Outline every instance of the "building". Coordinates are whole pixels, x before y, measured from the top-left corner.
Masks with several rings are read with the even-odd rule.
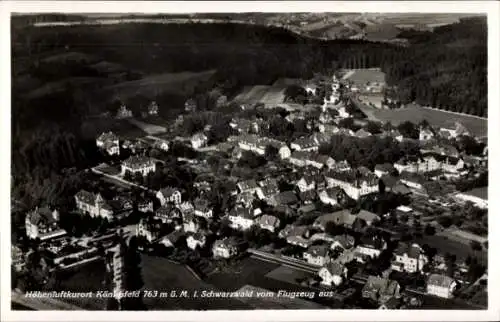
[[[381,218],[377,215],[373,213],[362,209],[356,215],[356,216],[358,220],[362,220],[366,225],[370,226],[375,222],[379,221],[380,219]]]
[[[457,286],[456,281],[452,278],[445,275],[435,274],[431,274],[428,278],[426,292],[428,294],[448,299],[453,297],[453,294]]]
[[[246,151],[251,151],[259,155],[265,155],[267,146],[271,146],[274,147],[281,159],[285,159],[291,156],[291,151],[289,147],[283,142],[273,139],[265,137],[261,137],[257,135],[243,135],[236,138],[239,148]]]
[[[203,234],[199,232],[197,233],[195,233],[188,236],[186,240],[187,245],[190,249],[195,250],[195,249],[204,247],[206,243],[206,236]]]
[[[258,196],[261,200],[267,199],[276,194],[280,192],[279,190],[278,181],[274,178],[267,178],[257,183],[261,187],[256,192]]]
[[[151,116],[157,116],[159,113],[159,107],[156,101],[152,101],[148,106],[148,114]]]
[[[205,199],[201,198],[198,198],[193,201],[194,206],[194,215],[200,217],[207,219],[212,219],[213,215],[213,209],[211,206],[209,201]]]
[[[272,232],[275,232],[278,227],[280,226],[280,222],[279,218],[270,215],[264,214],[256,220],[256,224],[262,229],[268,230]]]
[[[359,129],[356,133],[355,131],[355,136],[358,138],[367,138],[373,135],[369,132],[363,129]]]
[[[149,173],[156,171],[156,163],[150,158],[143,156],[131,156],[121,164],[121,174],[124,175],[128,171],[134,174],[139,173],[145,176]]]
[[[250,180],[241,181],[237,183],[237,187],[240,193],[246,193],[248,192],[253,194],[258,192],[257,191],[260,189],[258,184],[257,183],[254,179],[248,179]]]
[[[160,220],[164,223],[169,223],[173,222],[173,220],[182,218],[182,214],[179,208],[178,208],[172,204],[167,203],[156,210],[154,217]]]
[[[330,248],[326,245],[313,245],[308,248],[303,254],[303,258],[310,264],[318,266],[323,266],[327,265],[330,261],[329,250]]]
[[[343,203],[347,198],[346,194],[341,188],[337,187],[330,187],[319,192],[318,196],[320,200],[323,204],[332,205],[332,206]]]
[[[238,230],[247,230],[251,228],[255,223],[254,216],[255,218],[255,212],[251,208],[237,207],[232,209],[229,213],[228,218],[231,223],[231,227]]]
[[[340,235],[334,236],[330,246],[331,249],[335,249],[339,248],[343,250],[343,251],[352,249],[353,248],[355,244],[355,240],[353,236],[348,235],[344,234],[345,235]]]
[[[319,270],[318,274],[321,279],[321,284],[328,286],[338,286],[342,284],[347,278],[348,269],[342,264],[334,261],[329,263],[323,267]]]
[[[59,214],[58,210],[52,210],[47,207],[37,208],[32,211],[27,213],[25,220],[25,224],[26,232],[27,237],[31,239],[39,239],[42,241],[66,235],[66,231],[60,228],[58,224],[59,220]]]
[[[419,139],[421,141],[428,141],[434,139],[435,136],[434,131],[429,128],[422,128],[421,130],[420,128]]]
[[[96,140],[96,146],[101,149],[105,151],[110,155],[119,155],[120,153],[120,147],[119,140],[118,136],[113,133],[114,132],[108,131],[110,132],[105,132],[100,135]]]
[[[356,252],[360,254],[374,258],[380,256],[381,252],[386,249],[387,245],[387,244],[383,239],[375,237],[371,238],[362,238],[361,244],[356,247]]]
[[[307,161],[308,161],[310,157],[310,153],[309,152],[299,151],[293,151],[288,159],[288,160],[290,163],[298,167],[304,167],[307,165]]]
[[[358,200],[362,196],[379,191],[378,190],[378,180],[377,176],[372,173],[362,173],[358,170],[359,171],[350,170],[346,171],[342,171],[332,170],[325,175],[327,182],[328,187],[338,186],[344,190],[347,195],[353,199]]]
[[[393,174],[396,170],[394,166],[392,164],[388,163],[384,163],[382,164],[377,164],[375,167],[374,172],[376,176],[380,178],[384,175],[388,175]]]
[[[296,151],[303,151],[308,152],[317,151],[319,148],[319,146],[315,140],[311,138],[307,137],[303,137],[298,139],[291,143],[291,149],[292,149]]]
[[[282,205],[288,206],[295,205],[298,203],[298,199],[296,195],[293,191],[285,191],[277,194],[268,199],[268,203],[272,206],[276,207]]]
[[[163,206],[169,203],[171,203],[175,205],[180,205],[182,200],[181,199],[181,193],[179,190],[172,187],[167,187],[159,190],[156,195],[157,198],[160,202],[161,206]]]
[[[154,146],[159,149],[164,151],[167,152],[169,151],[170,143],[166,140],[161,139],[156,141]]]
[[[195,149],[195,150],[205,146],[206,145],[208,141],[208,137],[203,133],[200,132],[193,135],[190,140],[192,148]]]
[[[417,244],[408,245],[403,243],[398,246],[394,252],[395,258],[392,263],[391,268],[396,271],[405,272],[411,273],[422,272],[424,265],[428,263],[428,259],[421,247]]]
[[[153,201],[148,199],[142,199],[144,200],[140,200],[137,204],[137,210],[140,212],[144,213],[153,212],[154,210],[153,205]]]
[[[305,174],[297,183],[296,185],[299,191],[302,192],[313,190],[316,188],[316,184],[317,176],[312,175],[308,174]]]
[[[400,298],[400,286],[397,281],[392,280],[385,278],[374,276],[369,276],[367,281],[362,290],[362,297],[376,301],[380,303],[384,303],[388,300],[393,297]]]
[[[121,105],[117,112],[116,117],[118,119],[131,118],[133,115],[132,111],[127,108],[125,104],[121,104]]]
[[[174,231],[160,239],[157,244],[160,244],[168,248],[173,248],[180,245],[183,240],[184,242],[185,232],[182,230],[174,230]]]
[[[100,194],[94,194],[84,190],[80,190],[75,196],[76,207],[84,214],[90,215],[92,217],[100,217],[108,219],[110,221],[114,219],[114,213],[113,209],[103,198]]]
[[[325,214],[316,218],[313,224],[313,227],[321,230],[325,231],[328,223],[330,222],[338,226],[351,227],[354,223],[356,219],[356,215],[351,214],[349,210],[346,209],[339,211],[333,213]]]
[[[233,257],[238,254],[238,250],[237,246],[235,242],[232,238],[225,238],[220,240],[216,240],[212,248],[213,256],[216,258],[229,258]]]
[[[183,228],[184,232],[188,233],[189,232],[195,233],[199,231],[200,227],[200,225],[199,221],[197,217],[195,217],[194,213],[188,213],[184,215],[183,220]]]
[[[151,216],[147,218],[142,218],[136,226],[136,234],[138,237],[142,237],[146,239],[150,243],[154,242],[161,237],[162,224],[163,224],[161,220],[152,218]]]
[[[421,175],[416,173],[405,171],[404,171],[400,173],[400,181],[409,187],[412,188],[421,190],[424,189],[424,185],[427,181],[424,176]]]
[[[184,105],[186,113],[187,112],[193,112],[197,110],[197,103],[195,99],[191,98],[187,99]]]

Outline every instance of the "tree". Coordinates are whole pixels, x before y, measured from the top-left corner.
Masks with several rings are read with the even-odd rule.
[[[377,134],[382,132],[382,129],[380,123],[372,121],[369,121],[366,125],[364,129],[372,134]]]
[[[474,240],[473,239],[470,243],[470,245],[471,249],[477,251],[481,251],[482,249],[482,247],[480,243]]]
[[[278,148],[272,145],[267,145],[265,149],[265,153],[264,156],[267,161],[272,161],[276,160],[277,157],[279,152]]]
[[[427,235],[434,235],[436,231],[434,227],[428,224],[427,224],[424,229],[424,233]]]
[[[307,93],[305,89],[301,86],[297,85],[291,85],[286,88],[284,92],[285,100],[290,100],[302,104],[302,100],[303,100],[307,97]]]
[[[406,138],[418,139],[419,137],[419,131],[417,127],[413,123],[409,121],[404,121],[406,122],[401,123],[398,127],[399,132]]]

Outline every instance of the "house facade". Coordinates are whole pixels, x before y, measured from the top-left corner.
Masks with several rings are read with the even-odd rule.
[[[398,271],[411,273],[422,272],[424,265],[428,263],[428,259],[425,255],[421,247],[417,244],[407,245],[402,243],[395,251],[395,258],[391,266],[392,269]]]
[[[142,156],[132,156],[124,161],[121,166],[121,174],[124,175],[128,171],[134,174],[139,173],[145,176],[149,173],[156,171],[156,163],[150,158]]]
[[[192,234],[187,237],[186,241],[187,245],[190,249],[194,250],[198,248],[204,247],[206,243],[206,237],[204,234],[197,232],[199,233]]]
[[[75,200],[77,209],[83,213],[91,216],[92,217],[100,217],[108,219],[109,221],[113,220],[114,212],[112,208],[103,198],[100,194],[94,194],[84,190],[80,190],[75,196]]]
[[[113,133],[114,132],[108,131],[110,132],[105,132],[100,135],[96,140],[96,146],[101,149],[106,151],[109,155],[119,155],[120,153],[120,145],[118,136]]]
[[[303,253],[303,258],[310,264],[318,266],[324,266],[330,262],[329,249],[329,247],[325,245],[314,245],[310,247]]]
[[[181,198],[181,192],[178,190],[174,188],[170,187],[166,187],[159,190],[156,195],[157,198],[160,202],[161,206],[163,206],[169,203],[173,203],[175,205],[180,205],[182,201]]]
[[[319,270],[318,274],[321,279],[321,284],[328,286],[338,286],[342,284],[347,278],[348,269],[343,265],[337,262],[331,262]]]
[[[253,210],[251,208],[237,207],[230,211],[228,218],[231,223],[231,227],[238,230],[247,230],[251,228],[255,223]]]
[[[347,195],[353,199],[358,200],[362,196],[379,191],[378,190],[378,178],[374,174],[370,173],[364,173],[364,174],[354,171],[351,170],[347,171],[331,171],[325,175],[326,177],[328,187],[332,187],[337,186],[343,189]]]
[[[58,224],[59,220],[59,213],[56,209],[52,210],[46,207],[39,208],[37,207],[32,211],[28,212],[25,219],[25,224],[26,234],[28,238],[33,239],[39,239],[42,241],[47,240],[65,235],[66,231],[60,228]]]
[[[213,256],[216,258],[229,258],[233,257],[238,254],[238,250],[236,245],[234,241],[233,240],[228,238],[225,238],[220,240],[216,240],[212,248]]]
[[[426,287],[427,294],[433,295],[439,297],[448,299],[453,297],[453,294],[457,286],[456,281],[450,277],[445,275],[436,274],[432,274],[428,277],[427,284],[427,289]]]
[[[257,225],[262,229],[268,230],[272,232],[275,232],[278,227],[280,226],[280,222],[279,218],[269,215],[265,214],[263,215],[257,219]]]

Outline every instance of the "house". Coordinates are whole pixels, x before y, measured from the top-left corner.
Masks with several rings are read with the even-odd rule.
[[[400,181],[406,185],[412,188],[417,189],[423,189],[424,185],[427,181],[424,176],[420,175],[419,174],[406,171],[404,171],[400,173]]]
[[[451,173],[456,173],[460,172],[464,169],[465,163],[462,157],[456,157],[448,156],[444,161],[442,164],[442,168],[444,172]]]
[[[367,131],[362,128],[355,132],[355,136],[359,138],[366,138],[372,136],[372,134],[371,133]]]
[[[428,277],[427,284],[426,293],[432,295],[448,299],[453,297],[453,294],[457,286],[456,281],[452,278],[445,275],[437,274],[432,274]]]
[[[325,231],[327,224],[330,222],[338,226],[351,227],[356,219],[355,215],[351,214],[349,210],[344,209],[344,210],[339,211],[332,213],[327,214],[320,216],[314,221],[313,226],[315,228]]]
[[[400,298],[400,286],[397,281],[392,280],[385,278],[374,276],[369,276],[367,281],[362,290],[362,297],[383,303],[388,302],[386,301],[393,297]]]
[[[206,219],[211,219],[213,216],[213,209],[211,206],[209,201],[205,199],[201,198],[198,198],[193,201],[194,206],[194,212],[195,216],[202,217]]]
[[[417,244],[408,245],[408,244],[401,243],[394,252],[395,258],[391,266],[392,269],[398,271],[411,273],[422,272],[424,265],[428,263],[428,259],[421,247]]]
[[[301,213],[303,209],[301,208],[309,208],[312,210],[311,211],[316,209],[314,204],[313,203],[317,198],[317,194],[316,190],[305,190],[307,191],[300,192],[298,193],[299,199],[304,206],[298,209],[298,212]]]
[[[257,191],[259,190],[259,186],[256,181],[257,180],[252,179],[248,179],[250,180],[241,181],[236,184],[238,185],[236,185],[240,193],[246,193],[248,192],[253,194],[258,192]]]
[[[94,194],[84,190],[80,190],[75,196],[75,200],[77,209],[83,213],[91,216],[92,217],[102,217],[108,219],[109,221],[113,220],[113,216],[114,212],[112,207],[106,202],[100,194]]]
[[[253,205],[255,200],[257,200],[257,195],[261,195],[260,194],[261,189],[258,189],[257,194],[249,191],[247,192],[240,193],[236,196],[236,200],[235,201],[236,205],[240,205],[246,207],[250,207]]]
[[[346,160],[342,160],[344,161],[336,162],[333,166],[332,164],[331,170],[333,171],[342,172],[352,170],[349,164]]]
[[[339,248],[345,251],[345,250],[349,250],[353,248],[355,243],[355,241],[354,237],[346,234],[342,235],[338,235],[333,237],[333,240],[330,246],[331,249],[334,249]]]
[[[291,143],[290,147],[294,150],[297,151],[304,151],[308,152],[317,151],[319,148],[319,146],[315,140],[309,137],[303,137],[298,139]]]
[[[169,234],[158,240],[158,243],[163,245],[166,247],[175,247],[179,245],[183,239],[185,235],[185,233],[181,230],[175,230]]]
[[[183,228],[184,232],[189,233],[187,232],[197,233],[200,228],[200,224],[198,218],[195,217],[195,215],[191,213],[188,213],[184,215],[183,220]]]
[[[420,131],[419,136],[419,140],[422,141],[428,141],[434,139],[435,135],[433,130],[429,128],[421,128]]]
[[[339,132],[339,128],[335,125],[331,124],[319,124],[318,127],[319,132],[322,133],[333,133],[331,134],[337,133]]]
[[[253,226],[255,222],[254,217],[255,217],[254,212],[251,208],[237,207],[232,209],[229,213],[228,219],[229,219],[231,223],[231,227],[238,230],[248,230]]]
[[[313,245],[308,248],[303,254],[303,258],[310,264],[318,266],[324,266],[330,262],[329,249],[330,248],[326,245]]]
[[[175,205],[177,205],[181,204],[181,193],[179,190],[172,187],[166,187],[161,189],[157,192],[156,197],[160,202],[161,206],[163,206],[169,203],[171,203]]]
[[[455,198],[463,202],[471,202],[477,207],[483,209],[488,209],[488,189],[486,188],[476,188],[465,192],[461,192],[454,195]]]
[[[310,158],[310,154],[309,152],[301,151],[293,151],[288,159],[289,162],[294,165],[300,167],[305,167],[307,164],[308,159]]]
[[[186,242],[188,247],[193,250],[204,247],[206,243],[206,236],[203,234],[199,232],[197,233],[191,234],[187,237]]]
[[[200,132],[193,135],[190,140],[192,148],[196,150],[206,145],[208,141],[208,138],[204,133]]]
[[[353,199],[358,200],[362,196],[379,191],[378,190],[378,179],[376,175],[370,172],[368,173],[361,173],[358,169],[357,171],[353,170],[341,171],[333,170],[328,172],[325,176],[327,181],[328,187],[337,186],[341,188],[345,191],[347,195]]]
[[[319,192],[318,196],[320,200],[323,204],[332,205],[336,205],[340,203],[343,203],[347,198],[347,196],[345,192],[339,187],[330,187]]]
[[[380,178],[384,175],[388,175],[394,173],[396,170],[392,164],[388,163],[384,163],[382,164],[378,164],[376,165],[374,171],[375,175]]]
[[[141,199],[137,204],[137,210],[142,213],[153,212],[154,208],[153,207],[153,201],[148,199]]]
[[[182,214],[179,208],[178,208],[172,204],[167,203],[156,210],[155,214],[155,218],[159,219],[160,220],[164,223],[169,223],[173,221],[175,219],[180,219],[182,218]]]
[[[280,192],[279,190],[278,181],[274,178],[267,178],[257,183],[261,187],[257,191],[258,198],[262,200],[267,199],[276,194]]]
[[[308,235],[310,227],[306,225],[296,226],[298,225],[289,224],[284,227],[279,233],[279,237],[282,238],[287,238],[291,236],[303,236]]]
[[[242,150],[251,151],[262,156],[265,155],[266,147],[270,146],[274,147],[277,151],[281,159],[285,159],[291,156],[291,152],[289,147],[284,143],[280,141],[274,139],[263,137],[256,135],[242,135],[236,139],[238,145]]]
[[[158,115],[159,111],[159,107],[156,101],[152,101],[148,106],[148,114],[152,116],[154,116]]]
[[[296,185],[299,191],[302,192],[303,192],[315,189],[316,187],[316,176],[308,174],[305,175],[298,181]]]
[[[227,238],[226,236],[226,238],[219,240],[215,241],[212,249],[213,255],[216,258],[230,258],[238,254],[238,249],[236,243],[232,238]]]
[[[391,192],[395,194],[398,194],[403,196],[408,195],[412,193],[410,189],[403,183],[398,179],[400,178],[390,175],[383,175],[380,179],[380,180],[385,188],[385,191]]]
[[[42,241],[66,235],[66,231],[60,228],[58,224],[59,222],[59,213],[57,209],[52,210],[47,207],[37,208],[32,211],[28,212],[26,216],[25,221],[26,234],[28,238],[33,239],[39,239]]]
[[[298,199],[296,195],[293,191],[285,191],[277,194],[268,199],[268,202],[270,205],[275,207],[281,205],[294,205],[298,203]]]
[[[184,105],[185,111],[188,112],[193,112],[197,110],[197,103],[195,99],[191,98],[187,99]]]
[[[121,105],[117,112],[116,117],[118,119],[130,118],[133,116],[132,111],[127,108],[125,104],[121,104]]]
[[[329,263],[323,267],[319,270],[318,274],[321,279],[321,284],[328,286],[338,286],[342,284],[347,278],[348,269],[342,264],[334,261]]]
[[[150,243],[154,242],[160,238],[162,228],[162,224],[163,224],[161,220],[150,217],[146,218],[142,218],[136,226],[136,235],[140,237],[144,237]]]
[[[362,238],[360,245],[357,246],[355,250],[358,253],[368,256],[372,258],[375,258],[379,256],[383,250],[385,250],[387,246],[387,244],[383,239],[375,237],[371,237],[373,238]]]
[[[404,138],[402,134],[397,130],[392,130],[388,133],[389,135],[389,136],[396,140],[396,141],[401,142],[405,139]]]
[[[139,173],[145,176],[149,173],[156,171],[156,164],[153,159],[143,156],[131,156],[126,160],[122,162],[121,167],[121,174],[124,175],[128,171],[134,174]]]
[[[268,230],[274,233],[279,226],[280,226],[280,222],[279,218],[270,215],[264,214],[256,220],[256,224],[262,229]]]
[[[104,150],[110,155],[120,155],[119,137],[112,132],[110,130],[109,132],[105,132],[100,135],[96,140],[96,146]]]
[[[170,144],[169,141],[162,139],[160,139],[155,142],[155,147],[166,152],[170,151],[169,150],[169,148]]]

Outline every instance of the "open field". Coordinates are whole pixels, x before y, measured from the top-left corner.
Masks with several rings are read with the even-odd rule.
[[[477,257],[479,262],[486,264],[488,260],[488,255],[486,251],[476,251],[472,250],[470,246],[459,242],[448,239],[443,236],[433,235],[434,236],[424,235],[423,237],[415,240],[415,242],[421,245],[426,244],[436,248],[440,254],[450,253],[456,255],[458,259],[465,260],[468,255]]]
[[[157,125],[146,123],[132,118],[127,120],[129,121],[129,122],[139,128],[145,132],[149,135],[153,135],[163,133],[167,131],[168,130],[164,127]]]
[[[175,264],[164,258],[146,255],[142,255],[142,274],[144,281],[144,290],[157,290],[158,292],[176,290],[187,290],[188,292],[197,291],[199,292],[204,290],[208,291],[213,290],[217,290],[211,285],[194,277],[184,266]],[[238,300],[228,298],[145,298],[144,303],[151,309],[188,310],[205,310],[209,309],[213,310],[230,309],[250,309],[252,307]],[[222,291],[227,291],[223,288]]]
[[[41,86],[34,89],[25,94],[24,98],[29,99],[34,99],[61,92],[68,90],[71,87],[77,87],[82,88],[86,86],[96,86],[97,84],[106,82],[106,80],[102,78],[92,77],[71,77],[63,80],[46,83]]]
[[[159,95],[166,93],[179,92],[190,93],[196,85],[206,82],[215,74],[215,70],[194,73],[196,72],[166,73],[147,76],[142,79],[124,82],[106,87],[100,91],[97,95],[109,98],[114,98],[118,97],[123,100],[138,95],[142,95],[149,98],[153,98]]]
[[[273,104],[275,105],[283,102],[284,98],[284,94],[285,86],[274,86],[259,85],[255,86],[246,86],[241,93],[236,96],[234,100],[235,101],[241,104],[254,104],[256,103]]]
[[[93,64],[98,63],[100,59],[94,56],[85,53],[70,51],[72,52],[64,52],[49,56],[41,60],[42,63],[52,63],[50,64],[57,63],[62,64],[75,62],[89,64]]]
[[[471,116],[458,114],[440,110],[431,109],[415,106],[392,110],[375,110],[372,115],[383,122],[389,121],[395,125],[406,121],[410,121],[414,123],[418,123],[425,119],[432,125],[436,127],[454,127],[455,122],[460,122],[475,135],[479,136],[483,136],[487,135],[487,120]]]
[[[285,266],[281,266],[265,275],[266,277],[274,279],[292,284],[298,284],[296,279],[299,279],[310,278],[314,276],[314,274],[303,271],[296,270]]]
[[[138,127],[132,124],[125,119],[119,119],[103,117],[101,118],[97,118],[88,119],[88,120],[82,123],[81,127],[81,131],[84,137],[89,138],[94,138],[104,132],[111,131],[118,135],[123,139],[133,139],[138,137],[142,137],[148,134]]]
[[[356,70],[351,70],[352,72],[345,75],[344,78],[358,85],[364,85],[368,82],[374,82],[381,83],[385,82],[385,73],[377,69],[354,69]]]

